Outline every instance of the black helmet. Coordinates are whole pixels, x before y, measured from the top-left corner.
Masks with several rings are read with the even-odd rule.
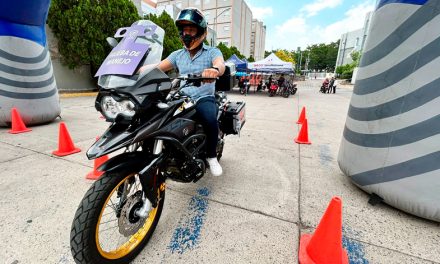
[[[179,32],[180,38],[182,42],[187,50],[193,50],[198,47],[202,44],[206,37],[207,31],[207,23],[205,18],[201,11],[196,8],[185,8],[179,13],[178,17],[175,22]],[[183,30],[185,24],[187,24],[183,22],[189,22],[197,27],[197,34],[194,36],[184,35]]]
[[[204,16],[201,11],[196,8],[185,8],[179,13],[178,17],[175,22],[178,29],[181,30],[182,26],[181,21],[186,21],[190,22],[194,24],[201,29],[202,32],[205,32],[207,28],[207,22]]]

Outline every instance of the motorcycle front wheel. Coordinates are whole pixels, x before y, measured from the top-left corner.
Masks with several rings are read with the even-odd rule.
[[[290,92],[292,96],[293,95],[296,94],[297,90],[297,88],[293,88]]]
[[[269,95],[269,97],[273,97],[276,93],[276,90],[270,90]]]
[[[117,264],[128,263],[136,257],[149,241],[157,225],[163,208],[165,195],[165,184],[161,185],[157,193],[159,200],[156,207],[151,209],[146,217],[142,218],[135,213],[142,207],[143,203],[142,187],[137,173],[130,171],[121,172],[104,173],[101,178],[94,183],[85,195],[76,212],[72,225],[70,240],[72,254],[76,263],[86,264],[84,263]]]

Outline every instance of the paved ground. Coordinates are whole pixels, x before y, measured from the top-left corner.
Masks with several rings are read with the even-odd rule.
[[[343,243],[349,253],[350,263],[440,263],[440,225],[402,212],[386,205],[371,206],[367,202],[369,196],[353,185],[339,170],[336,159],[351,94],[350,86],[339,89],[335,95],[318,93],[319,81],[299,82],[299,93],[287,99],[279,97],[269,98],[266,93],[250,94],[246,97],[233,90],[228,97],[232,100],[245,100],[247,104],[247,122],[240,136],[228,136],[223,159],[224,176],[217,178],[207,175],[196,184],[168,183],[165,209],[151,242],[133,263],[296,263],[300,233],[313,232],[332,196],[339,195],[343,201]],[[6,128],[0,128],[0,218],[1,240],[0,263],[73,263],[69,246],[70,227],[76,207],[91,183],[84,178],[94,164],[85,157],[85,151],[107,126],[92,106],[94,98],[90,96],[61,99],[62,116],[76,145],[81,148],[83,152],[62,158],[52,157],[51,152],[57,148],[59,120],[44,126],[32,127],[33,132],[15,135],[8,134]],[[311,145],[296,145],[293,140],[300,129],[295,123],[302,106],[306,105]],[[189,230],[189,236],[182,235],[182,230]]]

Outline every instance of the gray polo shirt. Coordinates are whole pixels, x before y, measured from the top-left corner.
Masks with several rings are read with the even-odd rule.
[[[203,44],[203,46],[191,60],[189,51],[184,48],[173,52],[166,58],[170,61],[174,68],[178,70],[180,74],[201,74],[203,70],[209,68],[213,66],[212,62],[217,58],[223,56],[219,49],[215,47],[211,47]],[[181,90],[194,99],[197,100],[201,98],[209,96],[213,96],[215,92],[215,82],[210,83],[202,83],[201,87],[192,86],[186,87]]]

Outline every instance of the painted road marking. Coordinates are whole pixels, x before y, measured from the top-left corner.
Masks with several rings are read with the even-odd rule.
[[[168,247],[172,253],[176,253],[183,254],[185,251],[194,249],[200,242],[201,238],[201,232],[207,212],[208,206],[208,197],[210,193],[209,189],[205,187],[197,190],[197,195],[193,196],[190,201],[188,206],[188,210],[186,214],[182,216],[177,227],[174,232],[172,238]]]
[[[364,245],[357,241],[353,239],[351,239],[345,236],[345,235],[353,237],[358,237],[362,234],[353,230],[349,227],[344,226],[343,229],[343,235],[344,233],[342,240],[343,248],[345,248],[348,254],[349,262],[351,264],[369,264],[369,262],[365,257]]]

